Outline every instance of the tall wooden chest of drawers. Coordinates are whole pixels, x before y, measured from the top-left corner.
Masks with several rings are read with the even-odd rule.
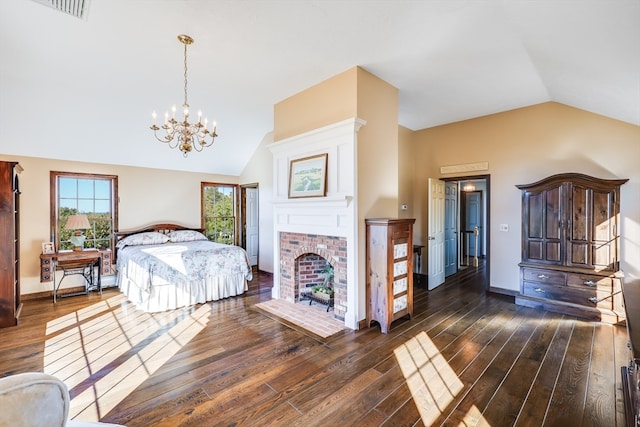
[[[369,328],[374,321],[379,323],[383,333],[387,333],[393,321],[406,316],[410,318],[413,314],[413,225],[416,219],[366,219],[366,272],[367,324]]]

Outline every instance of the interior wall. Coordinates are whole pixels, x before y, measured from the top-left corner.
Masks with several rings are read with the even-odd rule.
[[[357,117],[357,98],[356,93],[357,87],[358,67],[354,67],[300,92],[274,105],[274,123],[273,140],[277,141],[287,138],[350,118]]]
[[[366,315],[366,235],[365,218],[397,217],[398,213],[399,174],[398,111],[398,89],[362,68],[358,68],[357,117],[366,120],[366,125],[358,132],[357,151],[357,187],[358,279],[360,306],[360,318],[364,319]]]
[[[640,127],[553,102],[538,105],[415,132],[413,140],[413,154],[415,166],[414,202],[418,219],[415,232],[416,244],[424,244],[426,240],[427,210],[427,178],[432,177],[445,177],[457,175],[440,173],[440,166],[468,164],[487,161],[490,169],[477,174],[489,174],[491,178],[490,262],[490,283],[492,287],[515,291],[519,289],[519,264],[521,251],[521,193],[514,185],[534,182],[550,175],[566,172],[578,172],[602,178],[629,178],[628,182],[621,187],[621,236],[622,268],[627,277],[640,277],[640,169],[636,166],[640,155]],[[508,231],[499,231],[499,224],[508,224]]]
[[[172,171],[156,169],[67,161],[30,157],[0,155],[0,160],[19,162],[24,169],[20,176],[21,197],[20,202],[20,253],[21,295],[52,290],[51,283],[39,283],[41,244],[50,240],[50,171],[117,175],[119,189],[119,230],[126,230],[158,222],[172,222],[200,228],[200,183],[204,181],[237,184],[238,178],[232,176]],[[65,287],[74,285],[74,276],[64,282]],[[176,161],[183,161],[181,153],[176,152]]]
[[[393,86],[361,68],[358,68],[357,93],[357,116],[367,122],[360,131],[358,135],[357,157],[358,195],[357,199],[360,221],[364,232],[364,218],[381,217],[396,217],[398,212],[399,171],[398,160],[398,90]]]
[[[273,264],[274,260],[273,247],[273,232],[274,228],[273,211],[273,165],[272,154],[268,147],[273,141],[273,133],[271,132],[264,137],[244,169],[239,178],[239,182],[243,184],[258,183],[259,244],[258,263],[259,270],[273,273]]]
[[[398,126],[398,209],[397,218],[414,218],[414,212],[413,193],[415,168],[421,166],[413,161],[412,140],[414,132],[406,127]],[[401,209],[403,205],[406,205],[406,210]]]

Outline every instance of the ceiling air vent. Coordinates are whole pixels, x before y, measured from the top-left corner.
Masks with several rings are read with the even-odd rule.
[[[45,5],[53,8],[78,18],[86,20],[87,19],[88,11],[90,0],[32,0],[37,3]]]

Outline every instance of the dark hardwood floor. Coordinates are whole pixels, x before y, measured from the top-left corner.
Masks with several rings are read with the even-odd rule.
[[[137,426],[420,426],[424,425],[469,426],[623,426],[625,421],[619,368],[628,363],[627,337],[625,328],[517,306],[504,297],[484,293],[485,271],[483,266],[462,271],[431,292],[416,287],[414,319],[396,321],[387,336],[378,327],[345,333],[325,344],[264,315],[252,305],[270,298],[271,278],[259,273],[244,296],[154,315],[137,312],[114,288],[99,294],[62,299],[55,307],[49,299],[25,301],[19,326],[0,330],[0,376],[29,371],[42,371],[61,377],[69,387],[72,400],[71,417]]]

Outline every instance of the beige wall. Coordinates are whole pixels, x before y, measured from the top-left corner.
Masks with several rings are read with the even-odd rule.
[[[357,98],[356,94],[358,73],[358,67],[355,67],[315,85],[274,105],[274,125],[273,140],[277,141],[287,138],[356,116],[357,112]]]
[[[355,194],[357,206],[359,312],[360,318],[365,318],[365,218],[380,217],[397,217],[399,209],[398,195],[399,189],[398,96],[398,89],[359,67],[354,67],[281,102],[274,107],[274,141],[289,137],[346,119],[355,117],[366,120],[366,124],[359,130],[357,137],[357,189]],[[408,144],[405,138],[405,149]],[[405,151],[404,156],[410,155]]]
[[[413,159],[413,138],[414,132],[409,129],[398,125],[398,212],[397,214],[398,218],[415,218],[414,213],[413,189],[414,183],[414,176],[416,168],[422,167],[420,163],[416,164]],[[407,211],[400,210],[403,204],[407,205]]]
[[[360,220],[366,217],[394,217],[398,215],[398,179],[398,89],[359,67],[354,67],[282,101],[274,106],[274,141],[290,137],[350,118],[356,117],[367,121],[358,134],[358,185],[357,196]]]
[[[358,134],[357,151],[358,167],[357,180],[358,184],[357,191],[358,215],[360,224],[363,228],[364,218],[381,217],[396,217],[398,213],[398,109],[398,90],[394,87],[365,70],[357,68],[357,117],[366,120],[366,125],[362,127]]]
[[[418,219],[415,235],[417,241],[423,243],[426,235],[427,213],[427,178],[454,176],[440,174],[440,166],[489,161],[489,170],[481,172],[491,174],[490,225],[490,286],[514,291],[518,289],[518,264],[521,252],[521,193],[514,185],[533,182],[553,174],[567,172],[578,172],[602,178],[630,178],[621,190],[621,234],[622,268],[627,275],[640,277],[640,169],[637,164],[640,159],[640,127],[607,118],[557,103],[550,102],[530,107],[415,132],[413,140],[413,160],[415,169],[414,190],[415,215]],[[499,224],[508,224],[509,232],[498,232]]]
[[[361,128],[357,137],[357,192],[358,270],[358,280],[360,304],[360,319],[366,318],[366,235],[365,218],[397,217],[399,208],[398,195],[399,189],[398,154],[398,90],[394,87],[365,70],[358,68],[357,89],[357,117],[366,121],[366,125]]]
[[[39,279],[39,258],[42,242],[49,241],[50,219],[50,170],[58,171],[117,175],[119,188],[119,230],[126,230],[157,222],[174,222],[190,226],[200,226],[200,182],[205,181],[237,184],[239,178],[230,176],[172,171],[156,169],[54,160],[29,157],[0,155],[0,160],[18,161],[24,170],[20,176],[21,198],[20,226],[21,294],[51,291],[51,284],[40,284]],[[74,284],[76,277],[70,277],[64,281],[64,287]],[[178,162],[183,160],[180,153],[176,153]]]
[[[273,221],[273,163],[271,151],[267,148],[273,141],[273,133],[268,133],[263,139],[252,156],[244,170],[239,178],[240,184],[248,184],[257,183],[258,187],[259,243],[258,268],[263,271],[273,273],[273,264],[274,260],[273,249],[273,234],[274,230]]]

